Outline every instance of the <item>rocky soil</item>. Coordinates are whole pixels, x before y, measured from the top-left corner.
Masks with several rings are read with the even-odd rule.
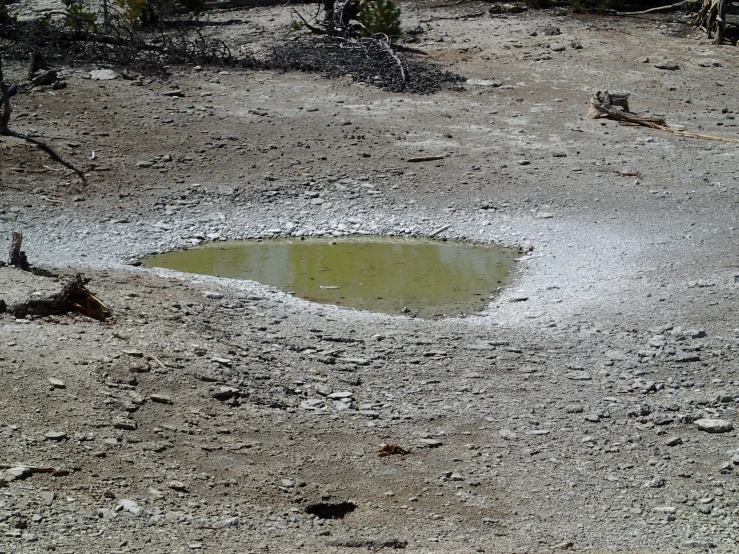
[[[739,81],[735,46],[715,47],[673,16],[650,19],[563,16],[554,10],[490,17],[485,3],[437,9],[404,4],[406,25],[425,28],[415,46],[469,80],[461,89],[425,96],[393,94],[346,79],[327,80],[315,75],[174,67],[170,78],[89,80],[90,67],[62,68],[67,89],[33,88],[17,97],[12,128],[41,137],[87,174],[88,186],[29,146],[10,138],[2,143],[1,251],[5,251],[11,231],[23,231],[29,260],[59,275],[56,279],[0,267],[0,296],[9,304],[60,289],[64,280],[81,271],[93,279],[88,286],[114,313],[105,324],[74,315],[19,320],[0,314],[1,436],[0,553],[365,552],[399,550],[416,553],[531,552],[737,552],[739,536],[737,403],[739,395],[736,143],[692,139],[585,118],[590,93],[608,88],[630,90],[632,110],[660,114],[690,130],[738,139],[735,91]],[[428,235],[446,226],[438,238],[498,242],[525,250],[513,285],[480,314],[429,321],[314,305],[253,282],[191,276],[137,267],[141,255],[227,238],[357,234]],[[286,33],[291,17],[287,9],[262,8],[211,15],[243,21],[222,31],[247,36],[256,50]],[[380,456],[381,445],[398,445],[405,453]],[[406,160],[431,154],[445,159],[421,164]]]

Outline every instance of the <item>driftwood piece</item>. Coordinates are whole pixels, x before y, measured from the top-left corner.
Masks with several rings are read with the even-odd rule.
[[[23,237],[22,233],[18,232],[12,232],[12,239],[10,248],[8,265],[16,267],[27,272],[30,268],[25,252],[21,250]]]
[[[45,317],[51,315],[61,315],[69,313],[78,313],[100,321],[104,320],[110,316],[110,312],[106,306],[87,289],[85,285],[90,281],[81,274],[77,274],[73,280],[65,284],[62,291],[47,298],[28,300],[22,303],[13,305],[8,308],[8,312],[16,318],[23,318],[27,316]]]
[[[667,125],[664,118],[642,116],[628,111],[628,93],[619,92],[611,93],[607,91],[599,91],[590,99],[590,106],[587,117],[591,119],[607,118],[617,120],[620,124],[641,126],[666,131],[678,136],[689,138],[698,138],[728,142],[739,142],[739,139],[703,134],[673,128]]]

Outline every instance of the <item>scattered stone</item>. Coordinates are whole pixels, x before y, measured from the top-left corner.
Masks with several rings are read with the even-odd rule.
[[[48,379],[49,383],[51,384],[53,388],[64,389],[66,388],[65,382],[57,378],[51,377],[49,378]]]
[[[423,438],[424,439],[419,439],[418,443],[423,446],[430,448],[434,448],[439,447],[443,445],[443,442],[437,439]]]
[[[67,439],[67,434],[62,431],[50,431],[44,434],[45,440],[56,441],[61,441]]]
[[[116,417],[113,421],[113,427],[117,429],[126,430],[137,430],[137,425],[136,421],[129,418],[123,417]]]
[[[678,436],[668,438],[665,442],[665,446],[677,446],[683,444],[683,442],[682,438]]]
[[[334,400],[337,400],[351,398],[353,397],[353,393],[349,391],[342,391],[338,392],[335,392],[328,395],[327,398]]]
[[[242,523],[238,517],[231,517],[217,522],[213,526],[214,529],[220,529],[239,526]]]
[[[516,440],[518,437],[516,433],[509,429],[501,429],[498,434],[502,438],[506,440]]]
[[[680,67],[677,63],[669,61],[662,61],[664,62],[659,62],[653,65],[656,68],[662,70],[674,71],[680,69]]]
[[[501,82],[496,80],[474,79],[468,79],[465,83],[466,85],[473,86],[487,87],[496,88],[501,86],[502,84]]]
[[[167,483],[167,486],[171,489],[176,491],[185,493],[189,492],[187,485],[180,481],[174,480]]]
[[[31,469],[27,467],[23,466],[17,466],[5,470],[3,473],[3,479],[10,482],[15,480],[22,479],[29,477],[32,473]]]
[[[732,423],[726,420],[718,419],[709,419],[699,419],[694,422],[698,429],[710,433],[724,433],[732,431],[734,427]]]
[[[205,297],[211,299],[221,299],[225,296],[223,294],[219,292],[209,291],[205,291],[204,294]]]
[[[136,501],[129,499],[120,499],[117,504],[115,508],[115,512],[125,511],[130,513],[135,516],[140,518],[147,519],[151,517],[149,513],[144,510]]]
[[[226,386],[221,386],[210,395],[217,400],[221,400],[223,401],[228,400],[239,394],[239,389],[234,387]]]
[[[108,69],[90,70],[89,76],[91,80],[97,80],[101,81],[108,80],[115,80],[118,76],[116,72],[112,70]]]
[[[173,404],[173,400],[169,396],[162,394],[156,393],[149,396],[152,401],[152,402],[164,404]]]
[[[375,551],[386,549],[403,549],[407,547],[407,541],[398,539],[381,540],[377,539],[360,539],[349,539],[330,541],[326,544],[330,546],[344,548],[360,548]]]
[[[664,487],[666,482],[664,478],[662,477],[658,477],[651,480],[646,483],[646,486],[650,488],[659,488]]]

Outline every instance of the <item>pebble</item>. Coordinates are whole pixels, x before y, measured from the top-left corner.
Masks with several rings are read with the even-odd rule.
[[[225,296],[221,293],[212,291],[205,291],[204,294],[205,297],[211,299],[221,299]]]
[[[443,445],[443,442],[437,439],[423,438],[418,441],[419,444],[425,446],[429,448],[434,448],[439,447]]]
[[[514,440],[518,438],[516,433],[509,429],[501,429],[498,434],[502,438],[508,440]]]

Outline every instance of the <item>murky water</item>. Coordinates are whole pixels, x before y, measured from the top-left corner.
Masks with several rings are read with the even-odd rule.
[[[285,239],[221,242],[187,250],[163,254],[143,260],[146,266],[172,269],[184,272],[250,280],[277,287],[306,300],[384,313],[413,315],[425,318],[466,314],[482,311],[499,288],[508,284],[516,250],[494,246],[420,239],[363,237],[332,239]]]

